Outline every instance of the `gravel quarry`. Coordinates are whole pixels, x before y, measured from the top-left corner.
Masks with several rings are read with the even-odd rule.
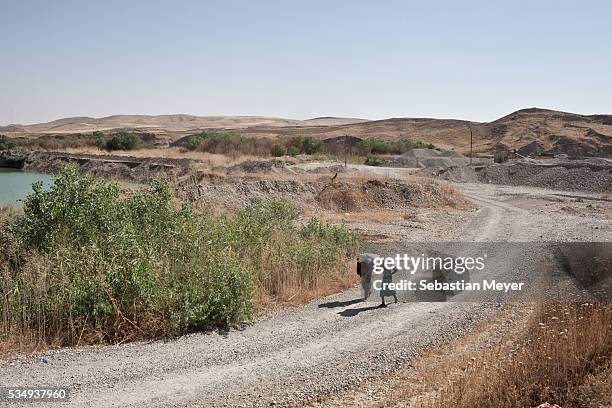
[[[177,338],[102,347],[91,347],[53,351],[44,356],[18,358],[0,363],[0,383],[10,385],[32,384],[69,387],[72,393],[70,400],[61,406],[83,407],[137,406],[141,407],[184,406],[226,406],[231,407],[294,406],[333,396],[370,377],[409,368],[411,359],[419,353],[468,333],[477,322],[496,313],[496,304],[460,303],[398,303],[383,309],[377,309],[378,299],[360,303],[358,288],[310,302],[305,306],[282,309],[264,316],[254,324],[224,332],[197,333]],[[473,209],[465,211],[418,210],[413,219],[372,222],[358,220],[347,225],[357,232],[391,239],[394,243],[385,244],[390,251],[401,241],[609,241],[612,236],[612,203],[599,194],[582,193],[536,188],[463,183],[455,184],[474,205]]]

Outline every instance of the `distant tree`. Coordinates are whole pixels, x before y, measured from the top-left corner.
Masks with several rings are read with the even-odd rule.
[[[275,157],[279,157],[283,156],[287,153],[287,149],[286,148],[283,144],[279,143],[275,143],[273,146],[271,154]]]
[[[323,145],[322,141],[321,140],[310,137],[305,137],[302,142],[302,144],[303,152],[309,155],[315,154],[316,153],[320,151]]]
[[[287,150],[287,154],[293,157],[298,156],[296,155],[300,154],[300,150],[295,146],[290,146]]]
[[[141,147],[143,143],[142,137],[138,134],[125,132],[119,132],[112,135],[106,142],[105,146],[107,150],[133,150],[137,149]]]
[[[381,166],[382,164],[382,159],[376,156],[370,155],[366,158],[364,165],[375,166]]]
[[[14,140],[3,135],[0,135],[0,150],[7,150],[15,148],[16,144]]]

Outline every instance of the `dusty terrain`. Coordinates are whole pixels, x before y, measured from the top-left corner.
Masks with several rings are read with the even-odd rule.
[[[175,141],[182,137],[197,133],[202,129],[233,130],[245,135],[260,137],[279,137],[301,135],[327,139],[349,135],[354,137],[386,139],[407,138],[433,144],[441,148],[467,153],[470,147],[470,127],[473,133],[474,153],[491,155],[497,149],[518,149],[522,155],[533,155],[542,152],[549,152],[591,156],[608,157],[612,154],[612,115],[583,115],[537,108],[521,109],[489,123],[452,119],[416,118],[396,118],[377,120],[326,117],[303,120],[241,116],[215,116],[171,115],[148,116],[144,115],[116,115],[104,118],[77,117],[61,119],[47,123],[28,125],[12,125],[0,127],[0,133],[13,137],[33,137],[53,134],[86,133],[98,130],[109,131],[129,129],[153,134],[161,140]]]
[[[316,118],[305,120],[300,120],[255,116],[200,116],[180,114],[172,114],[170,115],[115,115],[101,118],[83,117],[77,117],[65,118],[46,123],[26,125],[11,125],[0,127],[0,132],[32,134],[65,134],[83,132],[101,131],[117,129],[140,129],[150,131],[172,131],[179,132],[206,128],[211,129],[240,129],[264,126],[268,127],[307,126],[317,126],[340,125],[366,121],[362,119],[327,117]]]
[[[343,391],[367,379],[410,369],[411,361],[418,353],[468,333],[480,319],[495,315],[498,306],[472,303],[400,303],[384,309],[376,308],[377,299],[359,303],[360,290],[352,289],[305,305],[277,311],[242,329],[216,333],[199,333],[179,338],[116,346],[61,350],[47,354],[44,361],[39,357],[21,358],[0,363],[0,383],[8,385],[48,385],[69,387],[73,393],[68,406],[285,406],[323,400],[320,404],[333,406],[364,405],[364,399],[351,400]],[[612,203],[600,194],[559,191],[528,187],[473,184],[456,184],[475,207],[467,210],[443,210],[423,207],[415,208],[403,218],[391,216],[369,219],[349,212],[339,215],[352,229],[366,237],[376,237],[374,246],[391,252],[402,242],[429,241],[609,241],[612,237]],[[320,216],[339,217],[337,212],[324,213]]]

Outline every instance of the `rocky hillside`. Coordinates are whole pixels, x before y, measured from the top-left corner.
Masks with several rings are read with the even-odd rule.
[[[277,128],[263,127],[255,129],[245,129],[243,133],[266,136],[309,135],[325,139],[346,135],[362,138],[393,138],[408,137],[426,142],[447,149],[452,149],[465,153],[469,151],[470,141],[470,127],[473,134],[474,151],[478,153],[492,153],[497,149],[519,149],[520,153],[527,155],[544,152],[567,153],[571,155],[598,156],[609,157],[612,153],[612,115],[582,115],[536,108],[531,108],[518,111],[489,123],[482,123],[448,119],[412,118],[399,118],[331,126],[315,126],[295,128],[281,127]]]
[[[326,139],[349,135],[358,138],[376,138],[383,139],[410,138],[433,144],[442,148],[467,153],[470,147],[470,128],[473,135],[474,152],[481,154],[491,154],[497,149],[518,149],[520,154],[531,155],[543,152],[564,153],[571,155],[611,157],[612,153],[612,115],[583,115],[537,108],[530,108],[517,111],[492,122],[484,123],[452,119],[412,118],[395,118],[371,121],[360,119],[329,117],[301,120],[248,116],[217,116],[167,115],[150,116],[142,115],[116,115],[98,119],[85,117],[60,119],[49,123],[30,125],[12,125],[0,127],[0,133],[10,136],[24,136],[29,137],[47,134],[87,133],[96,130],[109,131],[123,129],[133,129],[154,134],[167,141],[195,134],[204,129],[234,130],[242,134],[260,137],[279,137],[305,135]]]

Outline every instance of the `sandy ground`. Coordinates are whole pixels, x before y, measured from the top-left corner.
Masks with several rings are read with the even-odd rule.
[[[40,358],[23,358],[0,363],[0,384],[14,386],[44,385],[69,387],[73,392],[70,401],[62,406],[82,407],[139,406],[286,406],[315,400],[322,396],[331,396],[329,406],[361,406],[360,399],[349,400],[342,392],[362,380],[409,367],[411,359],[419,353],[468,333],[477,322],[496,313],[497,306],[472,303],[399,303],[384,309],[376,308],[377,300],[359,302],[360,293],[357,288],[318,300],[304,306],[282,310],[264,317],[256,324],[226,333],[199,333],[179,338],[107,347],[62,350],[46,356],[46,363]],[[476,241],[573,241],[610,240],[612,236],[612,203],[599,195],[506,186],[457,184],[477,207],[468,212],[421,210],[408,220],[390,220],[380,223],[356,221],[348,225],[360,232],[391,238],[394,242],[439,240]]]

